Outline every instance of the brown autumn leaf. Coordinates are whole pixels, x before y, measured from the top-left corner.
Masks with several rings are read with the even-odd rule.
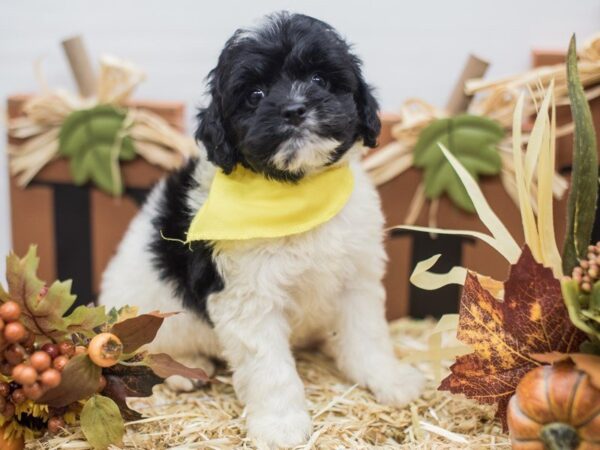
[[[176,361],[166,354],[162,353],[158,354],[149,354],[145,356],[144,361],[151,370],[158,376],[165,378],[175,375],[179,375],[188,378],[201,381],[208,381],[209,379],[208,375],[201,368],[190,368]]]
[[[123,352],[127,354],[134,352],[140,347],[153,341],[165,318],[175,315],[176,313],[162,313],[154,311],[149,313],[126,319],[114,324],[110,331],[121,339],[123,346]]]
[[[537,354],[530,355],[537,361],[547,364],[553,364],[569,360],[580,370],[589,376],[591,384],[598,389],[600,389],[600,356],[582,353],[573,353],[567,354],[559,352],[549,352],[551,353]]]
[[[55,407],[62,407],[86,398],[97,392],[100,382],[101,368],[93,363],[87,355],[79,355],[72,358],[67,364],[63,370],[61,378],[61,383],[56,387],[46,392],[37,402]]]
[[[499,405],[496,414],[507,431],[506,412],[508,402],[521,378],[534,367],[541,364],[530,355],[537,353],[547,353],[555,351],[566,353],[577,351],[586,336],[572,325],[562,298],[560,284],[551,271],[535,261],[529,249],[526,245],[517,263],[510,268],[509,279],[504,283],[505,291],[504,301],[495,300],[479,283],[475,274],[468,273],[461,298],[459,314],[458,339],[474,348],[474,352],[457,358],[451,369],[451,374],[443,380],[439,388],[457,394],[463,394],[480,402]]]
[[[163,378],[156,376],[148,366],[126,366],[119,364],[114,366],[103,370],[103,374],[108,382],[101,394],[112,399],[118,406],[124,419],[127,420],[137,420],[141,418],[141,414],[136,411],[129,408],[126,402],[126,397],[147,397],[152,395],[152,387],[163,382]]]
[[[91,337],[95,334],[93,329],[106,322],[107,318],[103,307],[89,307],[79,306],[71,314],[66,315],[67,311],[71,308],[77,297],[71,293],[71,281],[56,281],[48,287],[37,275],[39,264],[39,259],[36,246],[32,245],[24,257],[20,258],[14,253],[10,253],[6,260],[6,275],[8,292],[0,284],[0,302],[15,301],[20,305],[22,312],[20,319],[24,326],[38,336],[45,336],[47,340],[60,340],[68,338],[72,333],[79,333]]]

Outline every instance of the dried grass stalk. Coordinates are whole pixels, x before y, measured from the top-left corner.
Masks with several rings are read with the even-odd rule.
[[[472,105],[471,112],[494,118],[507,127],[511,124],[514,109],[520,94],[531,86],[541,83],[547,86],[552,79],[555,83],[553,93],[557,105],[569,104],[565,63],[549,66],[543,66],[518,74],[491,81],[478,79],[467,80],[464,91],[469,95],[479,94],[479,99]],[[578,66],[582,84],[586,89],[600,82],[600,33],[597,33],[586,40],[580,52],[580,59]],[[532,92],[531,99],[524,103],[524,117],[536,113],[536,104],[542,101],[544,93],[538,90]],[[587,89],[586,96],[589,100],[600,96],[600,88]]]
[[[433,381],[434,373],[429,363],[417,363],[425,371],[430,381],[422,397],[403,409],[380,405],[369,392],[344,380],[329,359],[319,353],[302,352],[297,355],[299,373],[304,381],[309,409],[313,417],[313,433],[308,443],[298,449],[426,449],[487,448],[510,449],[509,438],[502,433],[499,424],[493,420],[494,408],[445,392],[437,391],[437,383]],[[220,372],[219,378],[222,382],[193,393],[176,395],[162,386],[156,389],[153,398],[131,400],[130,403],[148,417],[126,425],[127,432],[122,449],[250,449],[261,448],[247,439],[242,407],[235,397],[228,372]],[[434,331],[434,322],[402,319],[391,324],[391,331],[398,355],[403,356],[424,351]],[[90,449],[78,427],[56,436],[28,443],[27,450]],[[442,371],[446,375],[450,360],[443,360]]]

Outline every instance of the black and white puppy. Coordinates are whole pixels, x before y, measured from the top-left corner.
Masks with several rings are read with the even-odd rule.
[[[110,307],[133,303],[145,310],[173,311],[183,307],[186,312],[165,321],[152,350],[167,352],[183,361],[212,369],[205,357],[225,358],[233,370],[233,382],[238,397],[246,406],[249,436],[273,446],[294,446],[303,443],[311,433],[311,422],[291,348],[319,343],[349,380],[370,389],[381,402],[402,406],[419,395],[425,380],[418,370],[399,363],[395,357],[385,318],[385,293],[381,282],[387,260],[382,243],[384,221],[377,192],[358,163],[362,146],[374,147],[380,128],[376,102],[361,74],[360,62],[337,32],[327,23],[302,15],[282,13],[269,16],[260,28],[237,31],[226,44],[209,79],[211,103],[199,113],[197,137],[204,147],[201,157],[156,186],[130,228],[103,277],[101,303]],[[217,167],[228,173],[238,164],[272,179],[293,183],[308,174],[349,162],[355,178],[354,191],[342,211],[328,222],[304,233],[281,238],[194,243],[191,247],[162,239],[160,231],[167,237],[183,239],[193,217],[204,202]],[[172,379],[170,385],[189,390],[194,386],[186,379]]]

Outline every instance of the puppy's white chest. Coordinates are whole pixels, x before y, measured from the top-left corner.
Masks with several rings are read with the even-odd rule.
[[[264,311],[274,308],[284,311],[290,326],[292,343],[301,345],[323,338],[333,331],[333,325],[344,305],[345,293],[348,287],[366,278],[379,277],[383,272],[385,257],[382,242],[383,219],[377,193],[360,167],[354,166],[355,188],[348,202],[339,214],[326,223],[307,232],[282,238],[217,243],[213,257],[224,282],[225,289],[209,299],[209,314],[225,314],[231,318],[243,315],[252,320],[257,311]],[[211,304],[222,303],[220,308],[211,308]]]
[[[290,295],[291,303],[287,311],[292,333],[291,340],[294,345],[303,347],[326,338],[328,334],[333,332],[335,320],[343,301],[345,287],[356,269],[349,247],[345,244],[347,238],[334,231],[338,224],[333,223],[326,227],[322,227],[311,232],[312,236],[306,236],[302,244],[306,251],[306,263],[288,290]]]

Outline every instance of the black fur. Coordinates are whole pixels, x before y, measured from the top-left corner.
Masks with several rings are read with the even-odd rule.
[[[150,249],[153,255],[153,263],[163,279],[172,283],[174,287],[176,295],[182,299],[184,307],[195,312],[209,321],[206,305],[208,295],[222,290],[224,286],[212,259],[212,249],[208,243],[201,241],[193,242],[190,246],[164,239],[160,236],[159,230],[164,237],[185,240],[187,231],[195,212],[190,210],[186,202],[189,190],[198,188],[198,184],[192,177],[197,164],[197,160],[192,160],[181,170],[173,174],[167,179],[163,194],[157,207],[158,214],[153,220],[153,225],[157,232]]]
[[[195,137],[205,145],[209,159],[229,174],[238,163],[275,179],[295,181],[304,174],[275,168],[270,160],[283,142],[309,131],[321,137],[337,139],[342,144],[331,154],[330,164],[340,159],[358,138],[366,145],[374,148],[380,129],[377,103],[361,74],[360,61],[351,51],[349,46],[331,26],[319,20],[299,14],[278,13],[268,17],[265,25],[255,30],[238,30],[226,44],[215,67],[209,75],[210,105],[198,113],[199,124]],[[293,100],[291,94],[293,84],[296,92],[303,96],[305,109],[316,117],[316,123],[304,126],[290,125],[281,113]],[[250,103],[249,98],[255,90],[261,90],[265,96],[256,104]],[[323,85],[312,82],[315,74],[324,80]]]

